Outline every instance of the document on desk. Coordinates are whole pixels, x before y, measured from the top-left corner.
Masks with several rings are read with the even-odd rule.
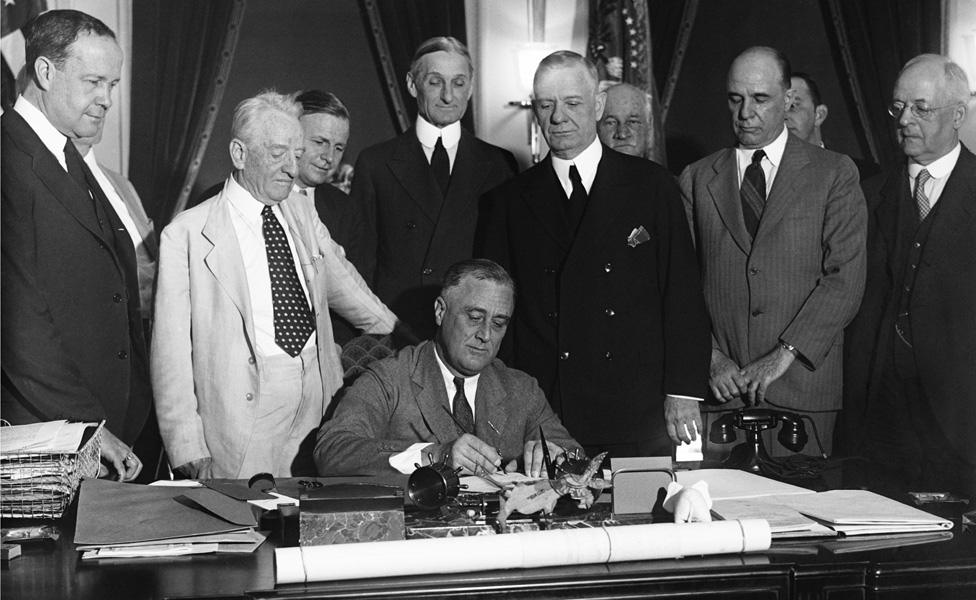
[[[819,521],[839,532],[848,535],[949,530],[953,527],[950,521],[867,490],[832,490],[808,495],[788,495],[768,497],[766,501],[781,504]]]
[[[686,487],[693,485],[702,480],[708,482],[709,492],[713,500],[759,498],[775,495],[811,495],[816,494],[812,490],[770,479],[759,475],[736,469],[698,469],[700,470],[682,471],[676,472],[677,482]]]
[[[776,502],[771,502],[765,499],[725,499],[713,501],[712,513],[723,520],[731,520],[753,518],[761,518],[768,521],[774,539],[797,536],[789,534],[796,534],[804,532],[817,533],[828,537],[836,535],[833,531],[821,525],[814,520],[805,516],[795,509]]]

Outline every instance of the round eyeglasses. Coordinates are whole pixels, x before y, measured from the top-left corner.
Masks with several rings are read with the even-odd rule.
[[[887,106],[888,114],[895,119],[899,119],[907,107],[913,116],[918,119],[927,120],[931,118],[936,111],[956,107],[960,104],[956,103],[938,107],[929,107],[920,103],[907,104],[900,101],[895,101]]]

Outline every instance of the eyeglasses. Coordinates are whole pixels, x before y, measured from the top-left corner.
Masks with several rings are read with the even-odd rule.
[[[923,104],[916,103],[910,104],[906,104],[900,101],[895,101],[888,105],[888,112],[891,117],[899,120],[906,107],[910,110],[911,114],[916,118],[924,120],[930,119],[936,111],[948,108],[956,108],[960,103],[955,103],[948,105],[937,107],[929,107]]]

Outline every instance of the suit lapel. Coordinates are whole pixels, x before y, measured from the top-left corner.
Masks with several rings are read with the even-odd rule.
[[[434,354],[434,342],[428,341],[420,350],[416,367],[412,376],[414,397],[423,420],[427,427],[434,436],[436,443],[446,443],[459,437],[460,433],[451,416],[450,407],[447,397],[447,393],[442,375]]]
[[[634,185],[620,174],[620,164],[619,159],[610,148],[605,147],[590,191],[586,209],[572,244],[571,256],[595,246],[604,246],[606,242],[604,234],[622,213],[621,209],[629,199],[635,197],[626,190]],[[620,244],[624,244],[627,240],[619,239]],[[634,226],[641,225],[635,222]]]
[[[319,293],[315,284],[315,280],[318,274],[315,268],[312,258],[314,247],[306,239],[305,228],[296,214],[291,198],[299,193],[294,193],[279,205],[290,233],[302,269],[313,310],[324,299],[319,297]],[[303,198],[297,198],[293,201],[301,202]]]
[[[508,420],[508,415],[505,410],[508,395],[498,377],[493,365],[489,366],[481,372],[478,383],[475,404],[476,431],[479,438],[496,448],[503,448],[503,432],[507,432]]]
[[[797,196],[794,190],[799,180],[799,175],[805,165],[809,163],[809,156],[801,141],[792,135],[788,135],[787,143],[762,215],[756,237],[758,239],[762,238],[764,234],[774,228],[783,217],[793,200]]]
[[[567,202],[565,193],[552,166],[551,157],[547,156],[543,161],[528,171],[532,176],[522,191],[522,200],[540,224],[542,229],[566,252],[570,249],[572,242],[572,237],[569,230],[569,225],[562,205]]]
[[[445,222],[450,223],[453,218],[457,217],[469,219],[471,214],[476,214],[478,198],[477,190],[481,189],[483,180],[489,175],[490,164],[477,152],[470,135],[466,132],[462,131],[451,176],[447,195],[440,210],[438,222]]]
[[[423,211],[432,223],[436,224],[442,203],[442,196],[430,172],[429,164],[413,129],[399,137],[399,142],[388,165],[394,176],[410,197]]]
[[[911,219],[913,215],[907,214],[905,198],[908,193],[907,172],[904,164],[888,176],[879,193],[880,201],[874,209],[877,222],[877,229],[883,240],[887,251],[886,256],[889,275],[893,280],[900,274],[905,265],[900,264],[899,233],[906,219]]]
[[[734,149],[726,149],[715,161],[712,165],[714,175],[706,186],[720,216],[725,226],[736,243],[745,254],[751,253],[752,241],[745,225],[742,209],[739,190],[737,168]]]
[[[230,218],[228,202],[222,192],[211,208],[201,234],[214,246],[204,258],[204,262],[220,286],[231,299],[240,313],[244,322],[248,339],[253,343],[255,339],[252,312],[243,261],[233,224]]]
[[[935,206],[934,218],[923,255],[924,262],[929,262],[932,256],[946,256],[951,254],[953,248],[969,247],[958,239],[965,236],[972,230],[969,224],[976,216],[976,157],[963,146],[958,160]]]

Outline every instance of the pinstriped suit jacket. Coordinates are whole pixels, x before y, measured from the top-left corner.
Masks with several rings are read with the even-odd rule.
[[[780,340],[796,347],[800,355],[783,376],[768,387],[767,398],[777,403],[801,409],[840,409],[842,396],[842,359],[843,329],[856,313],[864,288],[866,261],[866,209],[855,166],[848,157],[806,143],[790,134],[754,240],[749,237],[743,221],[734,149],[723,149],[687,167],[680,177],[680,184],[702,271],[704,292],[713,327],[713,344],[741,367],[772,351]]]

